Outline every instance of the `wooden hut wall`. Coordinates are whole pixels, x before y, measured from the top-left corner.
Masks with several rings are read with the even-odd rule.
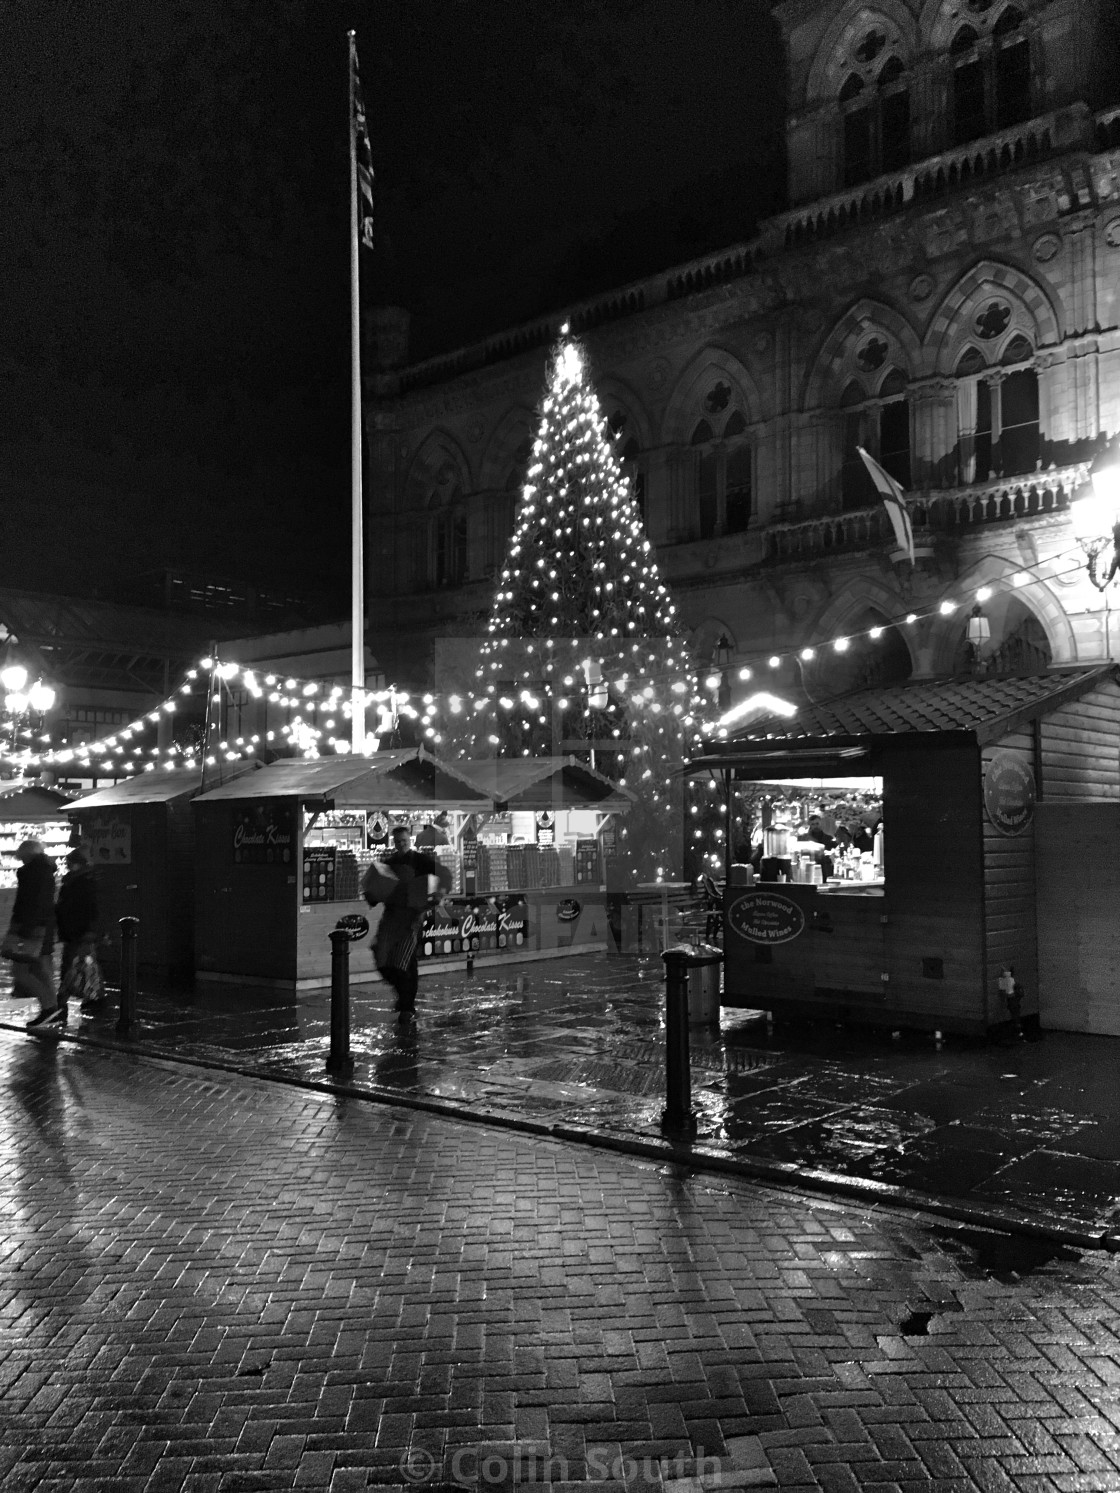
[[[893,745],[884,754],[884,839],[886,874],[885,969],[890,977],[883,993],[888,1008],[925,1025],[960,1031],[981,1031],[986,1024],[980,976],[983,949],[982,892],[983,859],[978,819],[981,814],[978,748],[973,744],[931,737],[930,741]]]
[[[194,822],[189,798],[168,803],[165,823],[168,909],[166,951],[166,961],[169,974],[176,978],[193,975],[195,872]]]
[[[264,980],[293,980],[295,975],[298,898],[299,832],[296,800],[269,800],[268,812],[293,835],[290,861],[236,863],[234,856],[234,836],[237,816],[244,806],[236,801],[196,802],[191,806],[195,817],[196,869],[195,968],[198,973],[214,972]]]
[[[1025,992],[1024,1012],[1037,1012],[1038,968],[1036,889],[1035,826],[1033,819],[1020,834],[1002,834],[981,808],[984,851],[985,961],[984,986],[989,1006],[991,1025],[1007,1018],[998,985],[1001,968],[1011,967]],[[1022,754],[1028,762],[1033,761],[1033,727],[1028,727],[984,748],[981,768],[985,774],[995,754],[1009,750]]]
[[[1040,798],[1050,800],[1120,799],[1120,685],[1110,679],[1092,691],[1064,705],[1041,719],[1039,724],[1041,780],[1038,784]]]

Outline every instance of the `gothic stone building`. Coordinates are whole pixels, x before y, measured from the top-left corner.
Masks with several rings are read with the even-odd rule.
[[[813,663],[783,665],[784,684],[819,697],[857,686],[964,672],[1023,672],[1111,656],[1106,599],[1090,582],[1067,510],[1104,438],[1120,429],[1120,103],[1100,61],[1099,9],[1089,0],[783,0],[775,6],[788,64],[788,209],[747,242],[421,365],[400,363],[384,335],[365,410],[371,462],[368,523],[370,638],[391,677],[459,686],[503,557],[543,387],[546,349],[566,319],[588,348],[598,392],[643,507],[647,530],[702,661],[726,633],[737,665],[822,644]],[[902,558],[855,447],[866,446],[912,495],[917,563]],[[991,636],[978,655],[967,645],[967,616],[981,587]],[[879,624],[885,635],[837,654],[829,642]]]

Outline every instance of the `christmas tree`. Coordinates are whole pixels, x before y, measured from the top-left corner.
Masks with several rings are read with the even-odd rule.
[[[627,479],[614,452],[582,351],[564,330],[550,360],[547,390],[511,540],[480,654],[475,695],[461,715],[459,732],[448,721],[462,756],[579,754],[636,796],[622,829],[620,846],[628,874],[641,881],[679,875],[681,817],[679,770],[698,707],[686,647]]]

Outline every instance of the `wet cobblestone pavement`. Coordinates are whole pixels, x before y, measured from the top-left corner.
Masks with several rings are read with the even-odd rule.
[[[381,984],[351,986],[352,1076],[335,1084],[326,1070],[330,1014],[329,992],[289,994],[204,987],[191,994],[140,993],[140,1025],[126,1046],[254,1074],[439,1108],[470,1117],[682,1160],[707,1169],[744,1169],[756,1177],[942,1210],[953,1216],[1045,1233],[1078,1244],[1120,1246],[1120,1040],[1052,1033],[1035,1043],[984,1042],[853,1031],[830,1025],[770,1028],[758,1014],[723,1009],[720,1030],[693,1029],[692,1093],[699,1131],[691,1143],[667,1141],[659,1128],[664,1099],[663,967],[659,959],[595,955],[464,972],[423,973],[417,1017],[398,1019]],[[114,992],[103,1016],[70,1019],[67,1039],[115,1044]],[[22,1027],[32,1012],[4,992],[0,994],[0,1025]]]
[[[465,1489],[493,1493],[548,1486],[556,1493],[703,1493],[768,1486],[790,1493],[1118,1493],[1120,1483],[1120,1262],[1115,1257],[852,1199],[830,1199],[502,1128],[87,1044],[0,1032],[0,1485],[6,1493],[235,1493],[239,1490]]]

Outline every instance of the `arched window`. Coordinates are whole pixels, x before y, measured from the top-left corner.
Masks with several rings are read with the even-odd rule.
[[[639,511],[643,526],[646,527],[646,485],[645,472],[642,465],[640,447],[636,437],[632,436],[626,441],[619,454],[623,472],[629,478],[632,494]]]
[[[500,571],[505,561],[510,537],[513,531],[517,507],[532,451],[532,440],[526,436],[519,445],[513,456],[505,481],[503,490],[495,494],[492,500],[489,542],[489,569]]]
[[[843,451],[841,473],[841,508],[846,511],[872,506],[878,501],[878,495],[858,448],[862,446],[906,489],[911,483],[911,410],[906,394],[907,378],[898,368],[890,367],[880,382],[877,395],[870,399],[857,380],[849,381],[840,400],[843,410]]]
[[[691,444],[696,451],[696,533],[701,540],[719,535],[745,532],[749,525],[753,499],[752,484],[753,454],[749,443],[746,420],[741,410],[733,410],[719,429],[706,419],[699,421],[692,433]]]
[[[741,412],[736,411],[729,418],[723,431],[726,445],[725,487],[725,532],[729,534],[745,532],[749,525],[752,507],[752,451],[746,440],[746,421]]]
[[[1029,119],[1031,112],[1030,43],[1023,31],[1024,16],[1016,6],[1010,4],[998,13],[985,35],[970,25],[962,26],[953,38],[950,50],[954,60],[953,98],[954,102],[953,139],[958,146]]]
[[[911,160],[909,79],[902,59],[892,54],[879,64],[877,50],[866,37],[855,50],[853,59],[864,64],[862,71],[849,74],[838,95],[843,121],[843,185],[852,187],[883,173],[900,169]],[[881,44],[884,38],[876,32],[875,39]]]
[[[439,588],[464,584],[467,578],[467,517],[461,489],[456,485],[444,500],[434,496],[432,501],[433,513],[430,531],[430,556],[429,577],[432,586]]]
[[[995,367],[988,363],[979,349],[971,345],[961,354],[956,366],[960,479],[963,483],[984,482],[995,476],[1023,475],[1036,470],[1042,454],[1038,376],[1034,367],[1024,367],[1035,355],[1029,339],[1020,332],[1011,335]]]

